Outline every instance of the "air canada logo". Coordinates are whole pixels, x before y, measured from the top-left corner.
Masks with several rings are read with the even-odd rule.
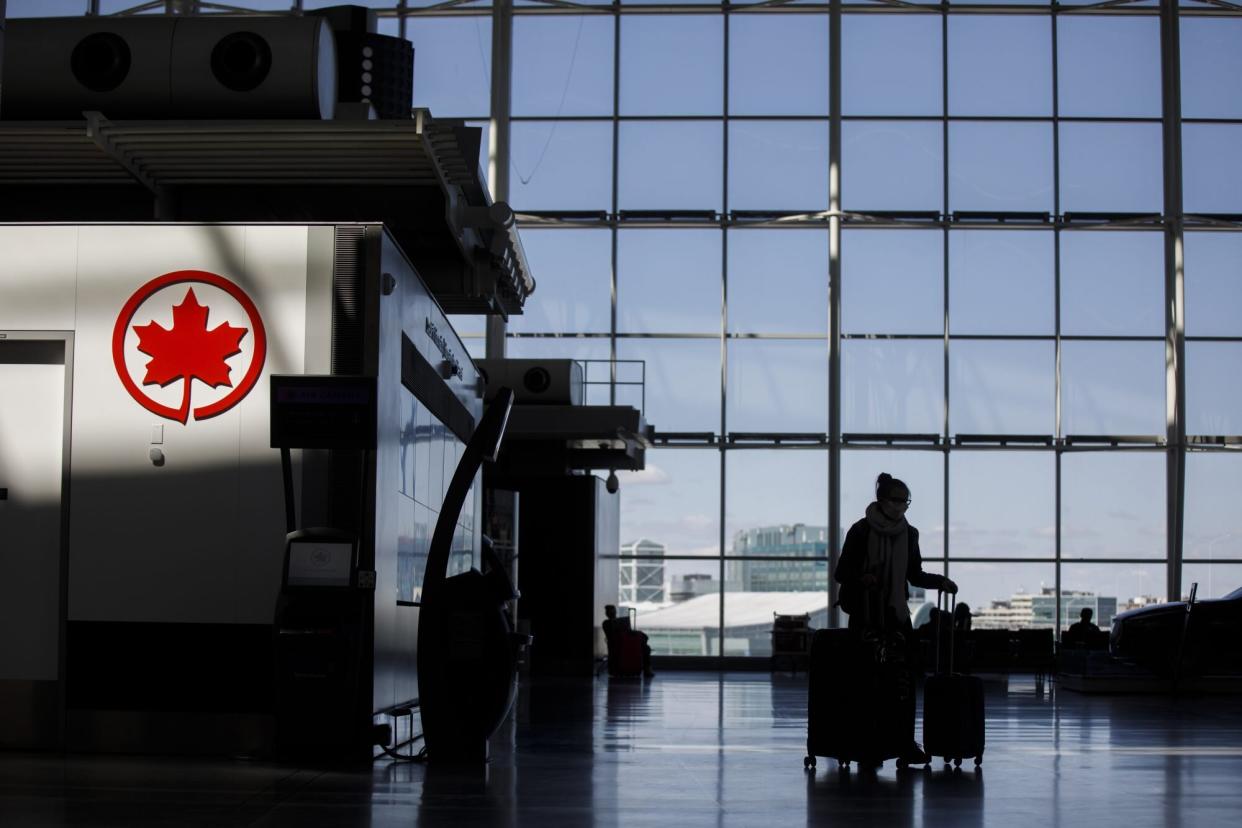
[[[240,287],[224,277],[206,271],[184,270],[165,274],[146,283],[129,298],[116,320],[112,341],[112,357],[120,380],[134,400],[153,413],[185,424],[191,417],[202,421],[231,409],[252,390],[262,371],[266,350],[266,333],[256,305]]]

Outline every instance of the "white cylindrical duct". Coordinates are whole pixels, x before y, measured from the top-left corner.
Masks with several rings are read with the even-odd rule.
[[[335,109],[337,72],[334,39],[328,22],[317,18],[247,16],[243,17],[118,17],[25,19],[10,21],[3,66],[4,84],[0,109],[5,119],[42,120],[80,119],[83,111],[98,110],[110,119],[219,118],[332,118]]]

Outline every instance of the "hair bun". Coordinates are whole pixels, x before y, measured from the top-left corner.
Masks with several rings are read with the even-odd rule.
[[[893,479],[891,475],[887,473],[881,473],[877,479],[877,484],[883,484],[888,482]]]

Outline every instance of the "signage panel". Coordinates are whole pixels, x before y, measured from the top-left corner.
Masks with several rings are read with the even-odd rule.
[[[271,380],[271,447],[276,448],[350,449],[360,450],[374,449],[376,444],[376,394],[374,378],[344,375],[272,375]]]

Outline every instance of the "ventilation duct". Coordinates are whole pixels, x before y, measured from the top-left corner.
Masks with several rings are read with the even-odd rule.
[[[333,118],[337,96],[337,73],[335,43],[329,24],[317,18],[272,17],[184,18],[178,22],[171,50],[173,108],[179,118]]]
[[[97,110],[110,119],[221,118],[331,118],[335,111],[337,70],[334,39],[329,24],[318,18],[248,16],[163,18],[121,17],[22,19],[9,21],[3,64],[4,84],[0,106],[4,119],[37,120],[80,119],[84,111]]]

